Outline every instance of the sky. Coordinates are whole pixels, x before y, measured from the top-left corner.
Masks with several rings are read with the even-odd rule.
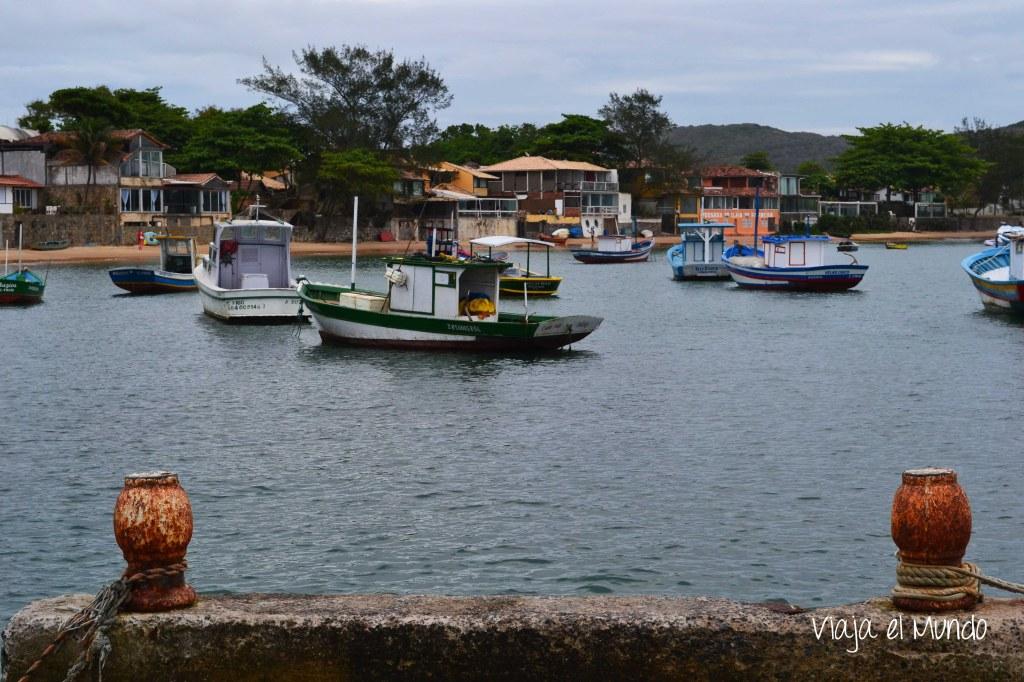
[[[979,117],[997,126],[1024,120],[1024,0],[903,1],[851,0],[665,0],[625,2],[561,0],[296,0],[50,1],[0,0],[0,124],[15,126],[27,103],[62,87],[106,85],[112,88],[162,87],[165,100],[193,111],[204,106],[245,107],[264,100],[236,80],[262,72],[263,59],[297,73],[292,53],[306,47],[357,44],[394,51],[398,57],[423,58],[441,74],[454,97],[451,107],[436,114],[440,126],[468,122],[488,125],[553,122],[563,113],[596,114],[611,92],[626,94],[642,87],[663,97],[662,108],[677,125],[756,122],[786,130],[838,134],[886,122],[903,122],[951,131],[963,117]]]

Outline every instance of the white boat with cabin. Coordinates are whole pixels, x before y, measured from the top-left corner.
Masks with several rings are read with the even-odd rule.
[[[259,212],[259,204],[250,207],[249,217],[232,219],[215,225],[214,241],[210,243],[210,250],[193,271],[205,314],[227,322],[262,323],[284,323],[309,319],[301,311],[300,300],[296,292],[297,283],[291,272],[290,249],[293,226],[282,220]]]

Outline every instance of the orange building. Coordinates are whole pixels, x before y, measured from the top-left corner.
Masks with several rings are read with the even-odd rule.
[[[758,219],[757,230],[760,236],[777,231],[780,223],[779,188],[779,177],[776,173],[752,170],[744,167],[728,165],[706,167],[701,174],[702,196],[700,220],[733,223],[735,229],[726,231],[726,236],[754,236],[755,211]],[[760,195],[759,210],[755,210],[755,196]]]

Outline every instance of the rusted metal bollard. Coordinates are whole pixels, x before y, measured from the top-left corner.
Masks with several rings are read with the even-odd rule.
[[[933,612],[959,610],[974,606],[980,599],[977,582],[949,572],[949,568],[960,568],[971,535],[972,517],[968,498],[958,483],[956,474],[952,469],[924,468],[904,471],[902,484],[895,493],[891,516],[891,535],[899,550],[898,586],[893,594],[893,604],[902,609]]]
[[[116,540],[127,562],[126,577],[183,562],[193,531],[193,520],[190,502],[176,475],[168,472],[128,474],[114,508],[114,529]],[[183,569],[166,575],[158,575],[133,582],[131,593],[124,605],[124,610],[152,612],[187,607],[196,602],[196,592],[185,582]]]

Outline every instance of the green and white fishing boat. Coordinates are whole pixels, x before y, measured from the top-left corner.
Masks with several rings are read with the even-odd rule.
[[[8,246],[5,242],[5,254],[4,273],[0,280],[0,305],[32,305],[42,302],[46,282],[44,277],[42,278],[27,268],[21,266],[22,227],[19,223],[18,266],[16,270],[8,273]]]
[[[553,350],[582,340],[600,325],[602,318],[584,315],[555,317],[529,314],[527,298],[519,297],[524,303],[524,313],[498,312],[501,293],[499,278],[511,263],[482,257],[458,258],[445,255],[420,254],[408,257],[398,256],[385,258],[388,292],[377,292],[355,289],[354,280],[350,286],[317,283],[301,280],[298,287],[299,298],[319,325],[321,338],[325,343],[424,349],[513,352]]]

